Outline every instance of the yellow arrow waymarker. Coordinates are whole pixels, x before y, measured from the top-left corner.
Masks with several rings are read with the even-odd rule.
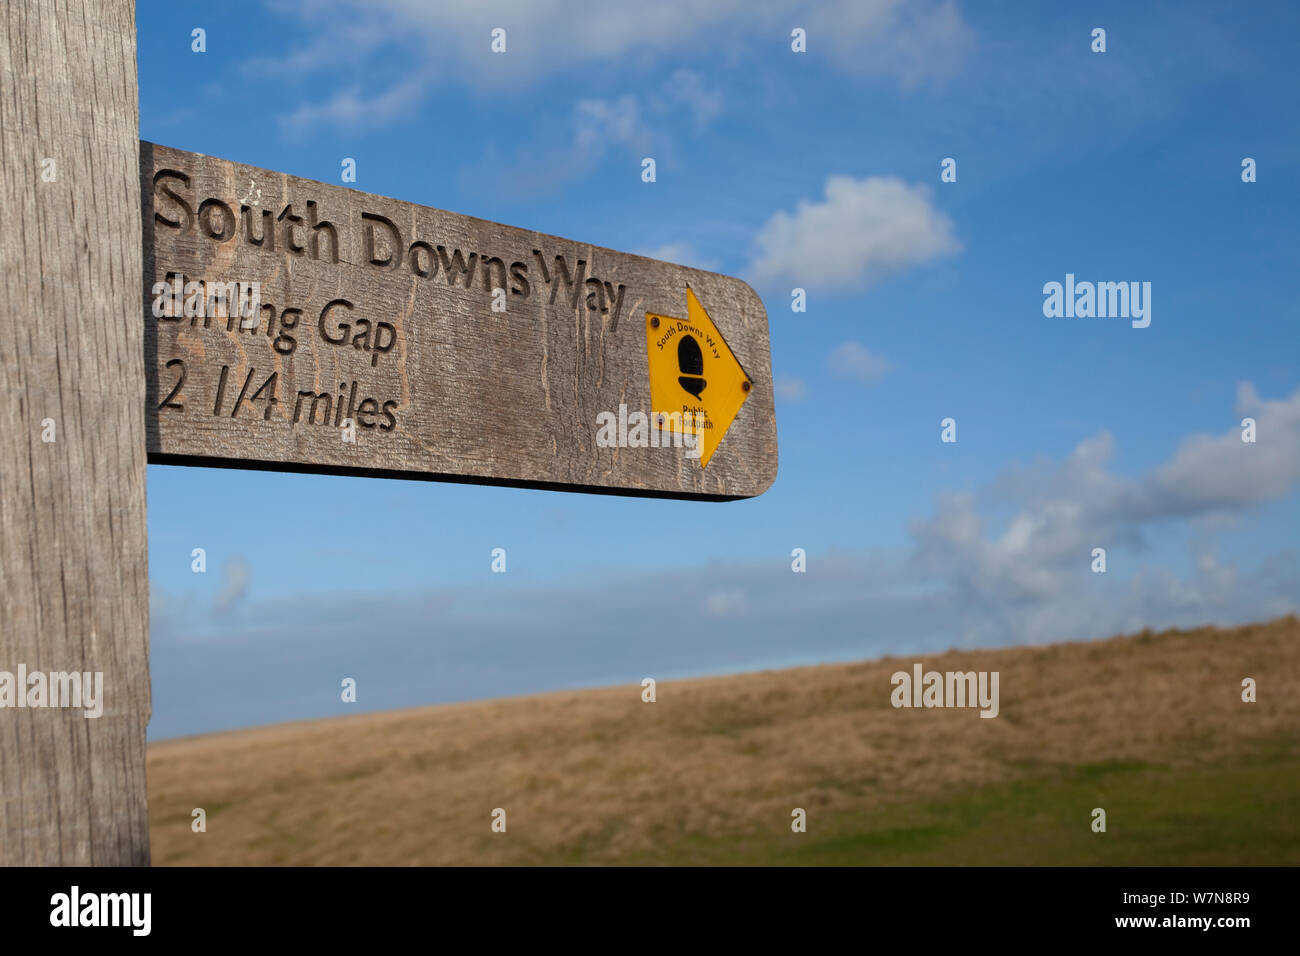
[[[699,436],[700,466],[705,468],[749,394],[751,382],[692,290],[687,287],[688,315],[686,319],[649,313],[645,316],[652,409],[651,423],[662,430]]]

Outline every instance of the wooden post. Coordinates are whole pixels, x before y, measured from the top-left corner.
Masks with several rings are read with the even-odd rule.
[[[0,8],[0,310],[0,662],[0,780],[0,863],[31,865],[147,865],[149,861],[145,775],[145,729],[150,714],[145,466],[143,330],[140,313],[142,262],[134,0],[16,0]],[[48,676],[102,672],[102,717],[87,717],[85,706],[49,706],[71,700],[72,682]],[[15,686],[21,670],[28,686]]]

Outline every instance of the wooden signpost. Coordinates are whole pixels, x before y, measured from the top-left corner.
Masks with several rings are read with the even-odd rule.
[[[738,498],[761,494],[776,477],[777,451],[766,315],[759,297],[741,280],[142,142],[140,186],[143,207],[148,446],[150,461],[498,483],[535,487],[685,497]],[[679,386],[679,343],[695,340],[704,388],[697,395]],[[729,372],[749,385],[734,420],[709,412]],[[687,431],[713,454],[693,456],[657,417],[695,413],[703,422]],[[677,330],[665,314],[685,315],[689,294],[709,313],[717,330]],[[674,392],[651,397],[650,355],[667,356]],[[633,421],[602,443],[602,417]]]
[[[145,462],[489,483],[562,490],[721,500],[760,495],[776,477],[777,449],[766,313],[756,293],[737,279],[139,141],[132,0],[22,0],[0,13],[3,236],[0,240],[4,346],[0,354],[0,774],[0,863],[146,865],[149,859],[144,766],[149,711]],[[14,682],[19,674],[102,676],[102,716],[94,717]]]

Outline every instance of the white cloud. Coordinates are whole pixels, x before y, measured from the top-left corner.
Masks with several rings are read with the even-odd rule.
[[[638,152],[645,152],[651,140],[651,134],[642,122],[638,101],[632,95],[623,95],[616,100],[600,99],[586,99],[578,102],[573,111],[574,141],[576,151],[585,159],[600,157],[610,145],[624,146]]]
[[[791,28],[797,24],[808,30],[810,48],[844,70],[893,74],[905,82],[947,77],[970,49],[972,35],[952,0],[824,0],[811,6],[802,0],[659,0],[651,5],[605,1],[578,5],[569,0],[499,0],[491,5],[475,0],[305,0],[292,5],[279,4],[282,14],[299,16],[309,34],[300,46],[283,54],[296,71],[330,69],[335,55],[356,56],[356,51],[370,53],[395,38],[410,42],[443,62],[449,75],[464,76],[473,83],[500,82],[504,77],[536,77],[597,63],[626,63],[630,58],[649,66],[659,57],[694,50],[716,51],[720,45],[771,44],[774,36],[787,43]],[[507,30],[507,53],[489,52],[490,31],[498,26]],[[321,35],[339,37],[339,50],[320,41]]]
[[[846,73],[893,76],[906,86],[951,77],[971,47],[971,34],[951,0],[904,3],[899,0],[826,0],[810,8],[801,0],[659,0],[652,4],[609,2],[576,5],[570,0],[509,0],[488,5],[478,0],[306,0],[297,4],[277,3],[277,12],[302,21],[294,41],[272,61],[260,59],[247,68],[299,78],[335,72],[342,63],[353,76],[368,61],[418,74],[427,96],[448,85],[503,89],[571,71],[612,69],[639,71],[651,70],[665,58],[706,54],[715,58],[724,46],[732,60],[747,53],[763,57],[784,47],[794,24],[808,29],[810,53]],[[711,121],[721,108],[721,96],[703,87],[694,73],[679,70],[670,80],[670,95],[686,106],[697,126]],[[352,89],[342,102],[332,93],[323,104],[307,104],[293,115],[371,118],[347,105],[380,102],[389,94],[365,95]],[[507,52],[496,55],[489,50],[491,31],[498,26],[507,30]]]
[[[774,390],[777,397],[790,402],[801,401],[806,397],[806,384],[803,379],[792,377],[778,377],[774,382]]]
[[[318,125],[336,126],[351,129],[360,129],[381,126],[394,119],[413,111],[424,95],[426,87],[422,78],[409,78],[376,95],[366,97],[357,85],[338,91],[326,102],[313,105],[305,105],[280,118],[281,126],[288,132],[307,130]]]
[[[683,106],[690,112],[696,131],[702,130],[721,114],[723,107],[723,97],[720,91],[709,87],[699,73],[685,69],[678,69],[670,76],[665,90],[666,100],[660,111],[667,111],[676,106]]]
[[[748,605],[744,590],[737,590],[716,591],[707,595],[705,599],[705,610],[710,616],[720,618],[739,617],[747,611]]]
[[[681,132],[680,113],[684,107],[693,117],[697,131],[713,120],[721,108],[721,96],[707,89],[696,74],[680,69],[656,90],[642,96],[626,94],[615,97],[593,97],[580,100],[573,108],[565,136],[522,144],[515,159],[500,170],[488,166],[479,171],[487,184],[511,183],[511,188],[527,195],[555,188],[560,182],[585,174],[613,151],[636,161],[635,172],[638,176],[641,158],[653,155],[661,164],[674,153],[676,136]],[[686,257],[674,260],[706,269],[717,269],[716,262]],[[679,242],[666,247],[680,251],[690,248]]]
[[[678,241],[669,243],[653,248],[638,250],[636,254],[664,261],[709,271],[716,271],[719,267],[717,260],[700,256],[689,242]]]
[[[912,565],[921,572],[943,581],[991,639],[1002,634],[1023,639],[1055,639],[1081,629],[1093,632],[1125,628],[1130,620],[1167,622],[1176,614],[1206,617],[1222,606],[1242,607],[1248,592],[1258,601],[1260,617],[1289,609],[1259,580],[1232,592],[1238,569],[1218,563],[1211,542],[1199,538],[1189,543],[1196,572],[1186,581],[1161,568],[1136,573],[1126,585],[1107,586],[1105,606],[1098,604],[1089,588],[1091,549],[1141,551],[1146,533],[1172,518],[1195,519],[1234,513],[1296,493],[1300,485],[1300,389],[1287,399],[1262,402],[1248,384],[1239,388],[1238,411],[1253,411],[1260,429],[1257,443],[1242,443],[1238,427],[1214,436],[1189,437],[1169,461],[1130,479],[1107,470],[1116,445],[1107,431],[1082,441],[1061,464],[1008,474],[993,485],[994,497],[1014,500],[1013,514],[995,531],[974,494],[941,496],[934,515],[912,526],[917,545]]]
[[[932,206],[930,190],[922,185],[910,186],[895,177],[870,177],[860,180],[845,176],[832,176],[827,179],[823,201],[800,200],[794,213],[777,211],[760,230],[755,241],[758,251],[748,270],[755,282],[790,280],[802,285],[862,287],[882,278],[960,249],[950,219]]]
[[[897,76],[905,87],[915,86],[929,79],[943,80],[953,75],[973,46],[973,36],[952,0],[938,3],[903,2],[899,0],[879,0],[875,2],[854,2],[848,0],[840,3],[819,4],[811,9],[807,18],[810,51],[824,46],[831,60],[847,73],[879,73]]]
[[[874,385],[881,381],[888,372],[889,364],[885,358],[871,352],[857,341],[846,341],[834,349],[828,359],[828,365],[833,374],[854,379],[865,385]]]
[[[226,562],[223,567],[223,583],[213,602],[213,613],[217,616],[225,615],[244,600],[247,595],[251,577],[251,568],[243,557],[236,555]]]
[[[1233,427],[1218,436],[1195,436],[1184,441],[1171,461],[1151,475],[1145,505],[1151,513],[1182,514],[1213,509],[1235,509],[1283,496],[1300,481],[1300,391],[1285,400],[1262,401],[1248,382],[1239,386],[1236,407],[1237,421],[1249,417],[1256,419],[1256,442],[1242,443],[1240,427]]]

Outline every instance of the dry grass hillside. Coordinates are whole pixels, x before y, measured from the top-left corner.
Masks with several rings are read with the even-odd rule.
[[[153,860],[157,864],[915,863],[1300,864],[1300,619],[1293,617],[1241,628],[1146,633],[1094,642],[943,654],[661,683],[654,703],[643,703],[638,685],[323,720],[154,743],[148,761]],[[889,676],[916,661],[938,671],[999,671],[1001,715],[982,720],[975,709],[894,709]],[[791,810],[807,810],[807,833],[791,833]],[[207,832],[191,832],[191,809],[207,810]],[[1259,684],[1256,704],[1240,700],[1245,676]],[[491,832],[492,810],[507,810],[507,832]],[[1094,806],[1108,813],[1105,834],[1090,829]]]

